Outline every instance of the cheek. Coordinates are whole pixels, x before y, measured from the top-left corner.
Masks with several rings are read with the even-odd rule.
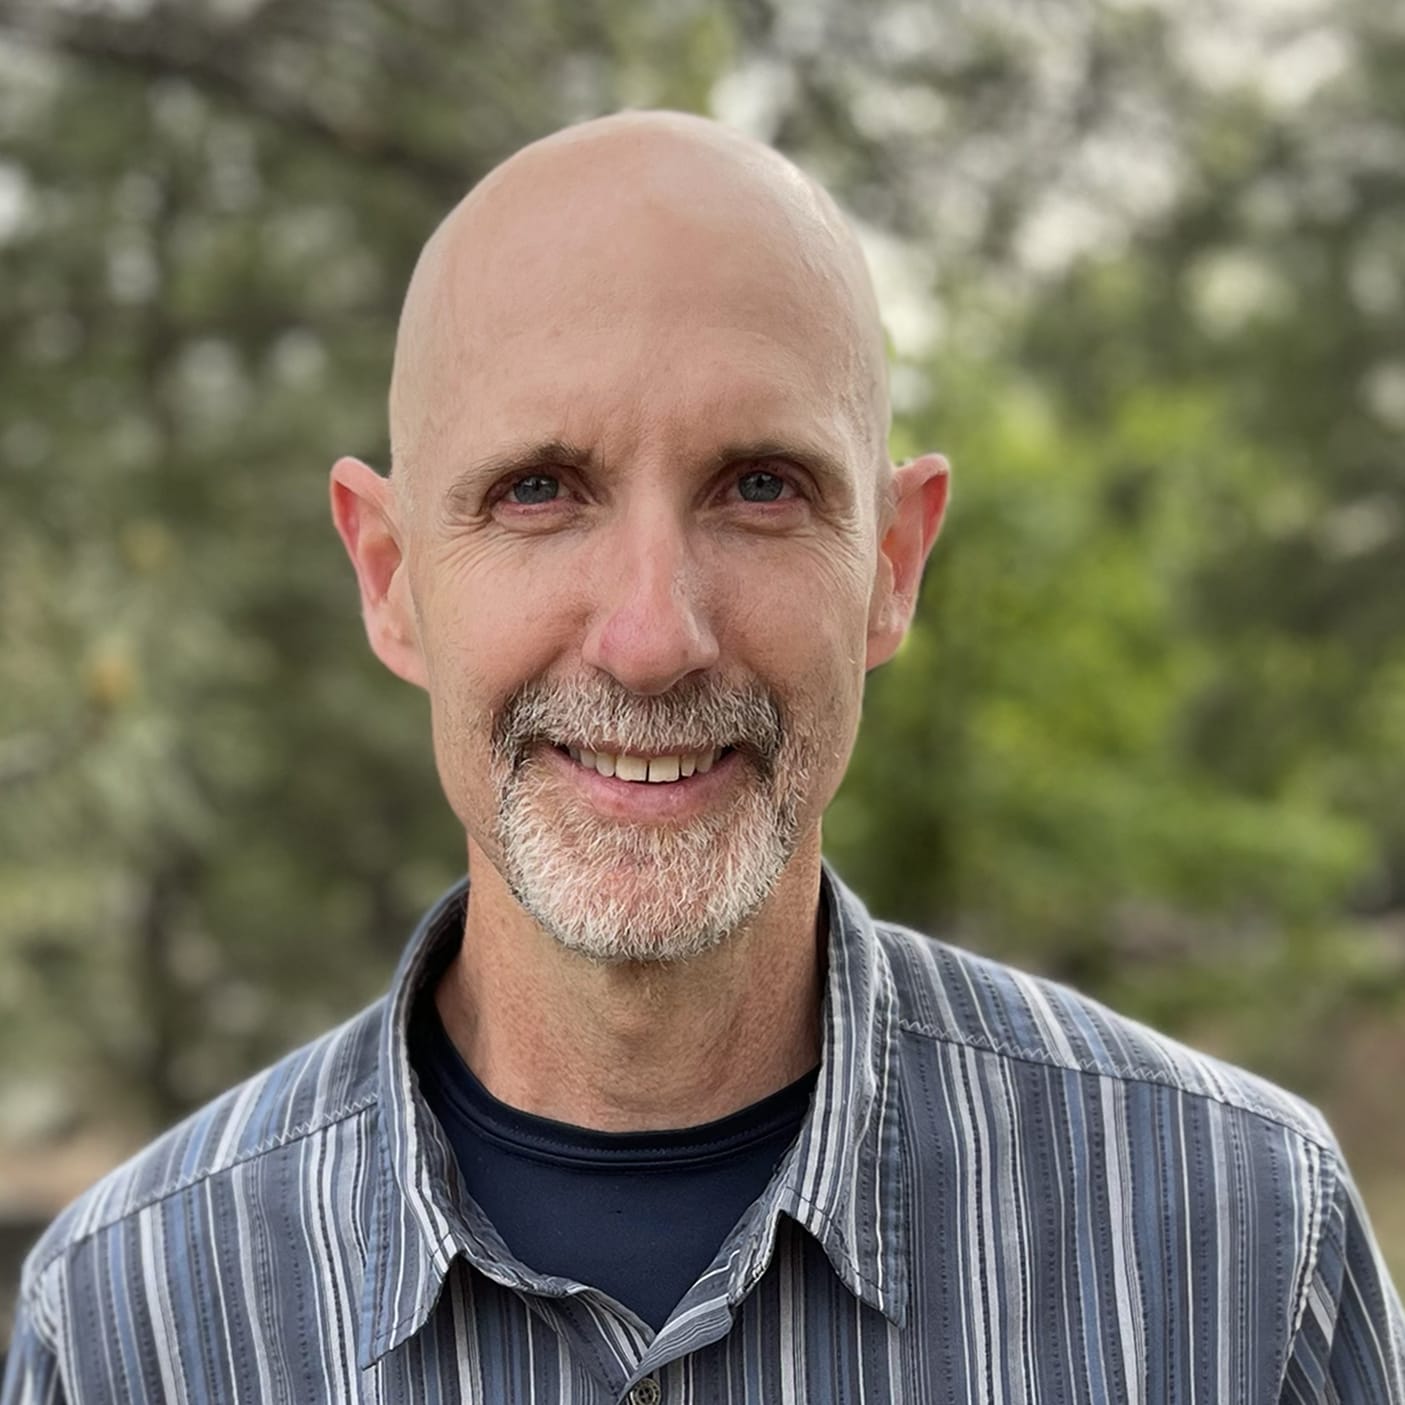
[[[779,693],[791,715],[822,803],[838,784],[848,760],[858,726],[863,689],[869,595],[869,579],[858,553],[849,555],[828,548],[798,558],[792,553],[781,563],[758,563],[750,570],[735,563],[726,580],[727,620],[724,628],[723,653]]]
[[[806,543],[803,552],[790,545],[784,552],[758,553],[752,560],[726,560],[717,574],[719,598],[724,601],[727,620],[755,653],[793,670],[806,668],[832,682],[836,676],[851,673],[861,679],[871,588],[870,573],[859,552],[843,549],[831,541]]]
[[[571,630],[577,604],[566,587],[573,575],[551,560],[552,553],[529,553],[488,549],[446,558],[428,566],[425,587],[416,597],[432,697],[471,699],[476,706],[494,709],[522,682],[537,675],[559,654]]]
[[[553,602],[550,581],[541,571],[521,573],[511,561],[484,555],[470,561],[440,562],[415,597],[431,710],[432,736],[438,769],[449,803],[471,832],[481,829],[491,805],[490,739],[493,719],[516,688],[547,671],[564,649],[568,615],[558,594]]]

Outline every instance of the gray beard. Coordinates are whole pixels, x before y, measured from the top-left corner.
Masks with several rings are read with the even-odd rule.
[[[779,706],[758,689],[733,690],[711,680],[665,695],[640,698],[604,680],[575,685],[533,684],[513,695],[493,732],[499,796],[497,835],[505,880],[516,899],[561,946],[599,963],[663,963],[690,959],[713,949],[747,924],[769,897],[799,842],[798,814],[807,779],[802,744],[782,722]],[[683,824],[635,825],[606,819],[573,800],[531,752],[535,745],[606,738],[624,750],[666,752],[726,744],[738,748],[737,762],[745,771],[738,795],[724,808]]]

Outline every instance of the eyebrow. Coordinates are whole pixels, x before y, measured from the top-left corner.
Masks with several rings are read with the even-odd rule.
[[[733,463],[777,458],[790,460],[811,474],[820,486],[837,491],[852,491],[851,477],[840,458],[823,447],[807,441],[775,438],[763,438],[727,444],[709,457],[707,464],[709,471],[718,472]]]
[[[451,512],[469,510],[481,489],[503,478],[522,475],[554,467],[587,470],[595,466],[595,457],[591,452],[564,440],[552,439],[514,445],[472,461],[456,473],[445,495],[445,508]]]
[[[601,466],[596,453],[563,439],[553,439],[513,445],[471,461],[455,475],[444,497],[448,512],[469,511],[481,489],[501,479],[557,468],[570,468],[588,472]],[[719,472],[734,463],[780,458],[790,460],[812,475],[820,486],[839,492],[852,492],[851,476],[838,456],[814,443],[782,438],[762,438],[728,443],[707,456],[703,466],[708,474]]]

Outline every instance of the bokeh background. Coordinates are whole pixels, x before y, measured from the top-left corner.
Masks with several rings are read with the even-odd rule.
[[[181,1112],[377,995],[417,912],[461,867],[461,839],[436,788],[423,699],[382,673],[362,642],[351,575],[326,518],[325,470],[343,450],[386,464],[384,396],[398,303],[420,242],[471,182],[515,147],[563,124],[631,104],[708,112],[776,144],[834,190],[861,229],[879,280],[894,355],[895,456],[940,446],[956,464],[955,502],[908,646],[872,683],[861,747],[827,830],[830,857],[879,912],[1056,976],[1299,1090],[1326,1108],[1347,1147],[1397,1275],[1405,1269],[1405,83],[1405,8],[1388,0],[1096,0],[949,5],[927,0],[520,0],[0,0],[0,1300],[12,1291],[17,1253],[59,1204]]]

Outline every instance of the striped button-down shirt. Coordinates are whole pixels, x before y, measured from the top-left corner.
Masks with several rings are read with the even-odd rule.
[[[465,888],[454,889],[421,922],[385,1001],[210,1105],[95,1187],[57,1220],[28,1262],[3,1402],[538,1402],[543,1405],[757,1402],[1242,1405],[1313,1401],[1381,1405],[1405,1403],[1405,1324],[1336,1143],[1312,1109],[1260,1080],[1173,1044],[1067,990],[872,919],[829,874],[824,889],[830,936],[821,1069],[807,1122],[771,1181],[658,1334],[594,1287],[539,1274],[515,1259],[460,1185],[453,1153],[419,1094],[406,1051],[406,1021],[425,974],[462,933]]]

